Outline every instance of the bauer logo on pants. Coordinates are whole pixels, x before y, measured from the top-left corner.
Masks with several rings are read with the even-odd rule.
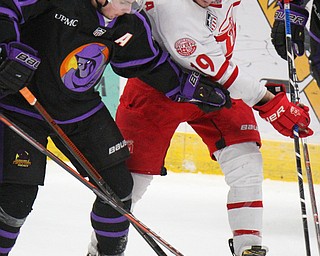
[[[125,140],[121,141],[123,142],[118,143],[115,145],[109,148],[109,155],[110,155],[118,151],[126,146],[127,144]]]

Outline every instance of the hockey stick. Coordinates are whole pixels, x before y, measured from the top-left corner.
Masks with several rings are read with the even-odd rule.
[[[135,226],[138,231],[144,238],[147,237],[148,240],[145,240],[149,243],[149,236],[147,236],[149,234],[158,239],[165,241],[152,231],[140,221],[130,212],[124,209],[122,205],[120,205],[112,198],[107,194],[103,192],[89,181],[83,177],[75,170],[50,151],[40,143],[14,123],[1,113],[0,114],[0,120],[16,133],[33,146],[38,150],[45,155],[50,158],[61,167],[77,179],[94,193],[106,203],[110,204],[112,207],[124,216]],[[162,250],[154,241],[153,243],[149,244],[154,249],[158,255],[165,256],[167,255]],[[176,255],[183,256],[182,254],[174,253]]]
[[[317,203],[316,201],[314,188],[312,174],[311,168],[309,155],[307,143],[303,140],[302,140],[304,155],[305,164],[308,182],[309,188],[310,198],[313,215],[313,220],[314,220],[316,236],[317,240],[318,250],[319,256],[320,254],[320,229],[318,212],[317,207]]]
[[[287,51],[287,58],[289,78],[289,90],[291,101],[295,103],[299,103],[300,98],[299,93],[299,89],[297,83],[297,78],[296,71],[294,63],[294,55],[292,45],[292,40],[290,18],[291,13],[290,8],[290,0],[284,0],[285,24],[285,35]],[[309,232],[307,218],[305,199],[303,179],[300,150],[299,135],[298,127],[296,124],[293,128],[294,138],[294,143],[296,159],[296,165],[298,178],[298,182],[300,193],[300,204],[302,216],[303,228],[305,241],[306,251],[306,256],[311,256],[310,245]]]
[[[138,220],[129,212],[124,209],[120,204],[120,206],[116,203],[110,202],[110,199],[108,195],[104,193],[94,185],[82,176],[75,170],[68,165],[58,157],[47,149],[40,143],[7,118],[7,117],[0,113],[0,120],[5,124],[11,129],[42,153],[53,160],[55,162],[61,167],[68,172],[97,195],[100,198],[106,203],[113,203],[110,205],[124,216],[127,217],[130,222],[134,225],[136,224],[132,222],[138,222],[144,229],[145,233],[139,232],[143,237],[152,231]],[[162,256],[166,256],[166,255],[159,246],[155,243],[150,243],[148,237],[147,238],[148,240],[146,240],[149,244],[155,250],[157,254]],[[137,224],[138,231],[140,231],[141,226],[139,228]],[[156,244],[155,248],[154,244]]]
[[[183,254],[181,253],[171,245],[139,221],[129,212],[124,209],[124,204],[106,183],[97,171],[63,131],[56,123],[39,102],[35,96],[31,92],[26,86],[19,91],[26,100],[27,100],[29,104],[35,108],[54,131],[57,134],[64,145],[76,159],[81,165],[87,173],[97,185],[101,191],[108,199],[108,204],[120,213],[126,217],[139,233],[148,243],[157,254],[162,256],[166,255],[156,242],[152,239],[155,239],[172,253],[179,256],[183,256]]]

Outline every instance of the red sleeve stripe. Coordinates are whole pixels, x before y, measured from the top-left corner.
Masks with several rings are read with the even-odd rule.
[[[263,205],[262,201],[254,201],[250,202],[242,202],[227,204],[227,208],[228,210],[242,208],[246,207],[253,208],[262,208],[263,206]]]
[[[212,76],[213,80],[217,81],[224,75],[226,71],[229,66],[229,62],[227,59],[222,65],[219,70],[215,76]]]
[[[223,85],[227,90],[233,83],[236,79],[239,73],[239,71],[238,66],[236,66],[233,72],[229,78]]]
[[[234,230],[233,233],[234,236],[249,235],[253,235],[261,237],[261,235],[260,231],[256,230]]]

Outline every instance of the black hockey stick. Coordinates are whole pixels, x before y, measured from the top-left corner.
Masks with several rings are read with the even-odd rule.
[[[0,112],[0,120],[5,124],[11,129],[42,153],[51,159],[87,187],[101,199],[106,203],[110,204],[110,205],[124,216],[127,217],[130,222],[135,226],[135,222],[139,222],[139,224],[143,226],[138,228],[137,224],[138,231],[143,227],[144,230],[148,232],[145,233],[147,234],[139,232],[144,238],[151,230],[134,217],[131,213],[122,208],[124,206],[119,205],[111,199],[108,195],[104,193],[98,188],[86,179],[79,174],[78,172],[68,165],[58,157],[47,149],[41,144],[15,124]],[[154,242],[155,243],[148,244],[152,247],[156,244],[156,248],[153,248],[156,252],[158,255],[167,256],[158,245]],[[145,239],[149,243],[149,236]]]
[[[307,143],[303,140],[302,142],[303,144],[304,158],[307,176],[309,188],[310,198],[312,211],[313,213],[313,217],[315,228],[316,236],[317,240],[318,250],[319,256],[320,254],[320,229],[318,212],[317,207],[317,202],[316,202],[314,186],[311,168],[309,155]]]
[[[124,209],[124,204],[120,199],[111,189],[106,183],[95,168],[91,164],[81,152],[74,144],[43,107],[36,98],[26,86],[19,91],[26,100],[27,100],[29,104],[35,108],[54,131],[57,134],[64,145],[76,159],[81,165],[87,173],[97,185],[100,190],[108,199],[108,204],[120,213],[126,217],[139,233],[148,243],[157,254],[162,256],[166,255],[157,243],[153,239],[155,239],[172,253],[179,256],[184,256],[179,251],[138,220],[129,212]]]
[[[294,55],[292,45],[291,25],[290,23],[291,21],[290,0],[284,0],[285,24],[285,29],[287,53],[287,59],[289,79],[289,90],[291,102],[298,103],[300,102],[299,90],[297,82],[298,81],[295,67],[294,62]],[[303,228],[305,241],[306,251],[306,256],[311,256],[309,233],[307,218],[304,189],[303,179],[300,150],[299,135],[298,127],[296,124],[293,129],[294,137],[294,141],[296,161],[297,174],[298,178],[298,182],[300,193],[300,205],[301,209],[302,217]]]
[[[40,143],[38,142],[32,137],[11,121],[0,112],[0,120],[5,124],[11,129],[37,149],[42,153],[53,160],[55,162],[61,167],[77,179],[92,191],[106,203],[110,204],[113,208],[119,212],[129,220],[131,224],[135,226],[137,230],[144,238],[147,237],[147,241],[149,244],[149,238],[148,233],[154,237],[158,237],[157,239],[163,240],[140,221],[135,217],[134,217],[132,213],[124,209],[122,205],[118,205],[118,203],[114,201],[114,198],[110,198],[110,195],[103,192],[98,188],[86,179],[79,174],[78,172],[68,165],[58,157],[47,149]],[[149,245],[155,250],[158,255],[167,256],[158,245],[154,242]],[[181,254],[173,254],[178,255],[184,256]],[[154,244],[157,246],[154,248]]]
[[[317,208],[317,204],[314,187],[313,177],[311,167],[309,154],[308,147],[306,140],[307,139],[301,138],[301,143],[303,147],[304,162],[305,164],[307,178],[309,189],[310,198],[313,217],[315,228],[317,242],[319,255],[320,255],[320,228],[319,217]],[[288,80],[279,79],[271,78],[263,78],[259,81],[266,83],[264,84],[273,83],[280,84],[284,84],[286,88],[286,91],[289,91],[289,84]]]

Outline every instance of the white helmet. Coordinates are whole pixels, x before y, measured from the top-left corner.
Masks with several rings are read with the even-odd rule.
[[[105,0],[104,4],[102,4],[97,0],[95,0],[97,5],[97,9],[101,12],[101,9],[109,4],[109,3],[113,5],[117,8],[122,9],[120,8],[131,6],[131,13],[133,13],[140,12],[143,8],[145,4],[146,0],[135,0],[135,1],[131,3],[127,1],[119,0]]]
[[[134,2],[130,3],[129,1],[117,0],[107,0],[107,3],[109,3],[113,4],[119,8],[131,5],[131,13],[133,13],[140,12],[143,8],[145,4],[146,0],[135,0]]]
[[[132,11],[135,12],[139,12],[144,8],[146,1],[147,0],[136,0],[132,5]]]

